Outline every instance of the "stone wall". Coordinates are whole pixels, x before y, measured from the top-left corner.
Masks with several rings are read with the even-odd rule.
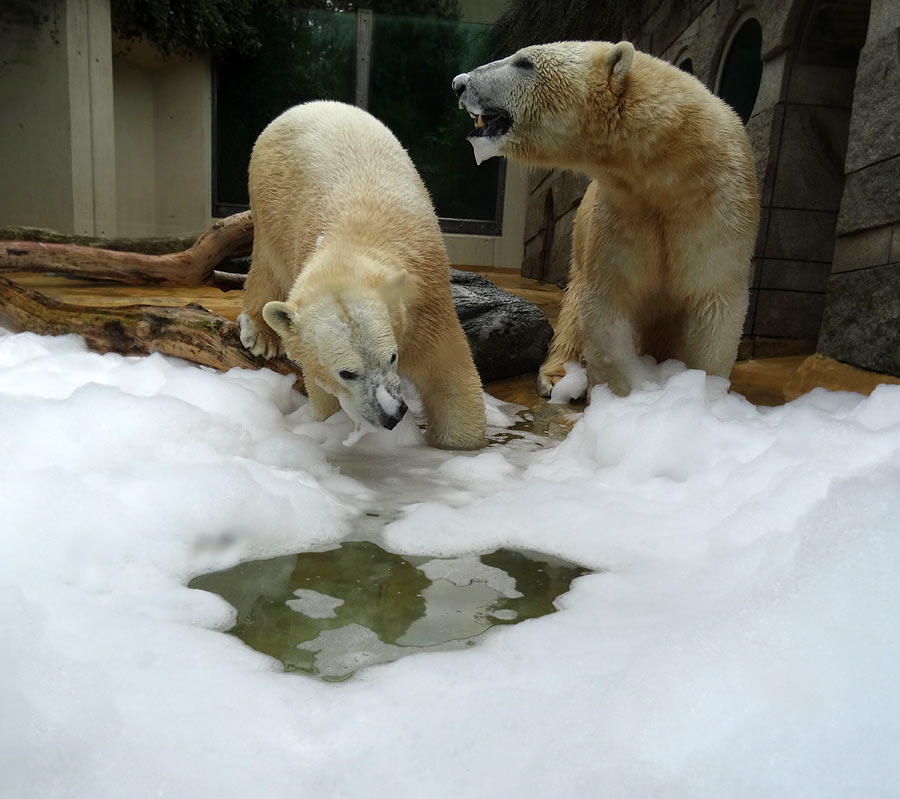
[[[895,0],[872,0],[868,34],[859,59],[850,125],[850,139],[845,166],[846,176],[837,225],[832,274],[828,282],[828,295],[818,348],[825,354],[860,367],[900,375],[900,7]]]
[[[530,196],[525,216],[525,247],[521,272],[524,276],[564,286],[567,280],[571,246],[571,240],[575,214],[589,182],[586,176],[560,170],[534,169],[530,172],[529,185]]]

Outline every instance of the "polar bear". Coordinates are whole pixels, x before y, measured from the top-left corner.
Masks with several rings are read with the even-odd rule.
[[[337,102],[317,101],[290,108],[268,125],[255,144],[249,165],[249,191],[254,230],[252,259],[239,317],[242,343],[255,354],[272,357],[282,350],[302,367],[312,411],[323,420],[342,407],[356,423],[392,429],[407,411],[401,391],[401,376],[409,379],[419,391],[431,443],[444,448],[478,448],[485,443],[485,409],[480,379],[452,301],[448,261],[429,194],[405,150],[385,125],[360,109]]]
[[[539,166],[556,167],[586,173],[592,180],[576,215],[569,283],[550,350],[538,376],[538,393],[547,397],[570,361],[585,361],[590,387],[606,383],[615,394],[627,395],[639,379],[638,354],[650,354],[660,361],[672,357],[712,374],[728,377],[734,363],[748,303],[751,259],[758,227],[759,209],[754,162],[748,137],[737,115],[694,77],[623,42],[565,42],[527,47],[508,57],[455,77],[451,83],[461,105],[476,121],[470,139],[478,162],[498,154]]]

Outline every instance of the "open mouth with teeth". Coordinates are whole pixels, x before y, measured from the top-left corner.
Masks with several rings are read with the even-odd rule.
[[[503,136],[508,132],[512,124],[512,118],[505,111],[499,110],[486,110],[479,114],[469,112],[470,117],[474,120],[474,130],[470,133],[468,138],[479,137],[486,137],[491,138]]]

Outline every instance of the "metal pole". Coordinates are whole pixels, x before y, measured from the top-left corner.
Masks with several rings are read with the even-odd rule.
[[[355,106],[368,111],[369,99],[369,90],[371,55],[372,25],[373,11],[366,9],[358,9],[357,14],[357,42],[356,75]]]

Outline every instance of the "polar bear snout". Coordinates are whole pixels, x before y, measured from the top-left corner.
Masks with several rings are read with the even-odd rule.
[[[382,413],[381,422],[381,426],[391,431],[402,419],[407,411],[407,407],[405,403],[402,402],[394,415],[389,415],[385,413]]]
[[[403,418],[407,410],[407,406],[399,391],[391,391],[383,384],[379,384],[376,388],[371,399],[367,404],[369,421],[387,429],[392,430]]]
[[[471,72],[458,74],[451,83],[461,109],[467,111],[474,124],[467,138],[473,147],[475,158],[478,164],[489,158],[499,155],[502,144],[513,124],[513,118],[506,106],[506,94],[517,72],[502,61],[480,66]]]
[[[456,93],[457,97],[460,97],[465,90],[468,83],[469,77],[469,73],[462,73],[454,77],[451,84],[454,92]]]

